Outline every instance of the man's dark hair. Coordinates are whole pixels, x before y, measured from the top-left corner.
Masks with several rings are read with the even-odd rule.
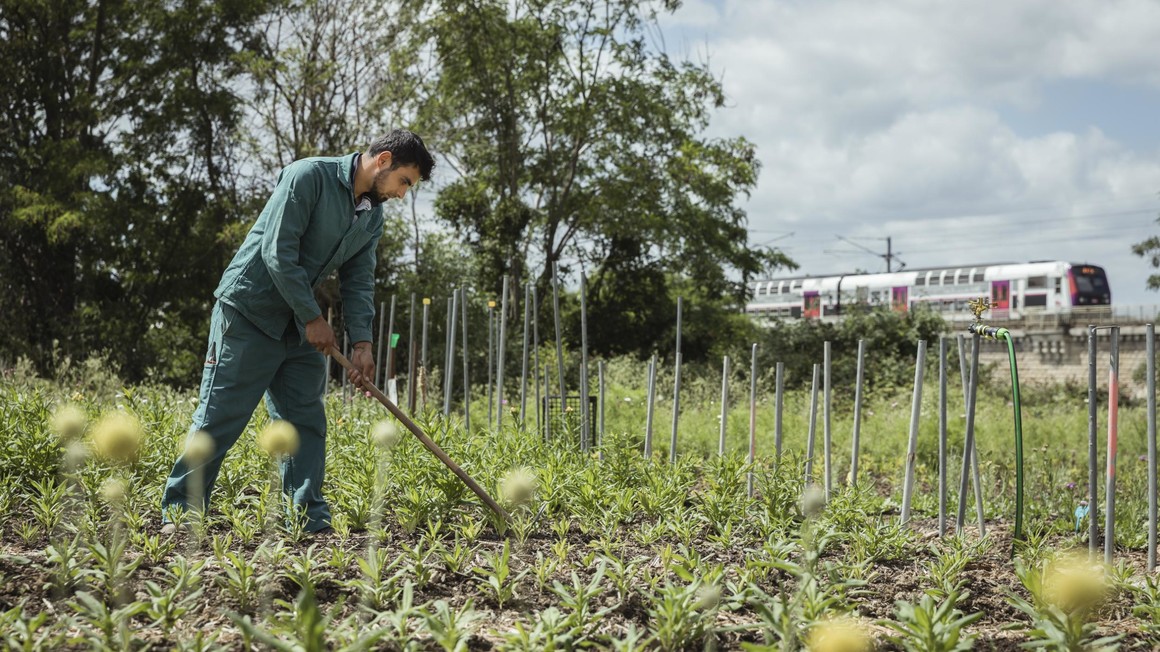
[[[368,152],[373,157],[385,151],[392,152],[392,169],[402,166],[415,165],[419,167],[421,181],[429,181],[435,163],[433,158],[426,148],[422,139],[411,131],[403,129],[395,129],[371,143]]]

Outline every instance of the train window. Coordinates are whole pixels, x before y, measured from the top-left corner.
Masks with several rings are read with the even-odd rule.
[[[972,282],[975,283],[980,283],[984,282],[984,272],[980,271],[976,271],[973,275]]]
[[[916,286],[926,286],[927,275],[924,274],[917,277],[915,283]]]
[[[969,276],[968,272],[959,270],[957,273],[955,284],[967,284],[968,282]]]
[[[1030,289],[1031,288],[1047,288],[1047,276],[1034,276],[1028,278],[1026,287]]]
[[[1062,284],[1061,286],[1062,277],[1054,277],[1054,292],[1057,293],[1061,292]]]
[[[932,276],[929,280],[929,286],[937,286],[941,285],[941,275],[939,276]]]

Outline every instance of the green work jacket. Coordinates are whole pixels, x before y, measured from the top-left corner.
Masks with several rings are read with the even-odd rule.
[[[357,153],[341,157],[315,157],[296,161],[282,170],[270,199],[225,272],[213,296],[233,307],[271,338],[281,339],[293,318],[302,340],[306,337],[304,324],[320,316],[321,310],[314,297],[313,288],[338,269],[347,334],[352,342],[371,341],[374,310],[373,286],[377,243],[383,232],[384,217],[381,205],[359,213],[356,221],[351,172]]]

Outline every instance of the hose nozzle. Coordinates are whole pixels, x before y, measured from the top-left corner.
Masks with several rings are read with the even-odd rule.
[[[1005,328],[993,326],[988,326],[984,323],[980,322],[976,322],[969,325],[968,330],[971,334],[978,334],[985,338],[996,340],[1000,340],[1008,332]]]

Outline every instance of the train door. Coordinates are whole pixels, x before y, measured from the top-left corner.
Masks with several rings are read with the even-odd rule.
[[[891,309],[897,312],[907,312],[908,308],[908,286],[896,286],[892,288],[891,297]]]
[[[818,291],[807,291],[803,293],[803,317],[808,319],[820,317],[821,307],[820,297]]]
[[[1006,317],[1011,306],[1010,281],[1005,279],[1004,281],[993,281],[991,285],[991,293],[992,317]]]

